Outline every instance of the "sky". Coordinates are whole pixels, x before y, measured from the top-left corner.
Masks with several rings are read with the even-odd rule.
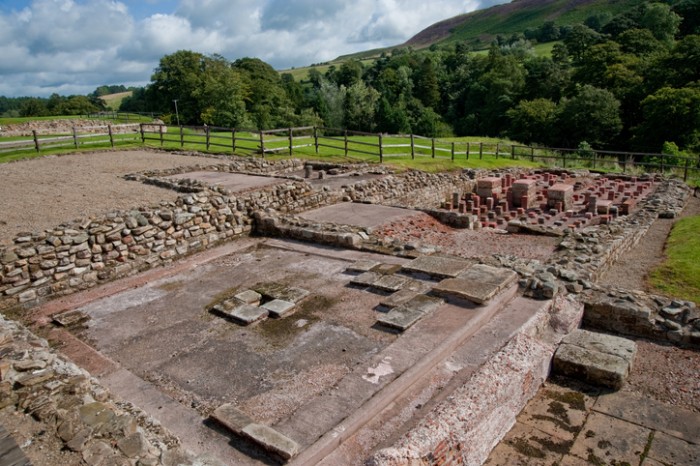
[[[146,86],[161,57],[183,49],[208,54],[218,54],[232,61],[242,57],[257,57],[281,70],[324,62],[345,54],[400,44],[431,24],[457,15],[508,1],[503,0],[89,0],[0,0],[0,94],[8,97],[89,94],[101,85]]]

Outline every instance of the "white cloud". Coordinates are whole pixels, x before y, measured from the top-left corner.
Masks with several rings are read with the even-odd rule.
[[[7,96],[88,93],[103,84],[143,85],[147,83],[160,58],[181,49],[193,50],[207,54],[217,53],[231,60],[246,56],[260,58],[279,69],[327,61],[340,55],[368,49],[399,44],[432,23],[476,8],[481,4],[490,6],[507,0],[435,0],[428,2],[421,0],[230,0],[180,0],[176,8],[136,19],[127,0],[31,0],[21,9],[8,12],[0,11],[0,93]],[[134,7],[140,11],[173,2],[149,0]]]

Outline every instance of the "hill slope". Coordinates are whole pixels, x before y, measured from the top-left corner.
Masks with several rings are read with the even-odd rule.
[[[487,43],[498,34],[509,34],[523,32],[528,28],[534,28],[547,21],[554,21],[560,26],[583,22],[588,16],[605,12],[615,15],[633,6],[640,4],[642,0],[515,0],[510,3],[499,5],[450,18],[431,25],[411,38],[403,45],[418,48],[423,48],[439,42],[465,40],[471,43]]]

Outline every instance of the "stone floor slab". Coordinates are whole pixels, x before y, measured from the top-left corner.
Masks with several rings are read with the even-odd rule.
[[[629,362],[622,358],[609,354],[591,350],[574,345],[562,344],[555,353],[553,361],[553,372],[589,383],[618,390],[622,387],[629,373],[630,366]]]
[[[269,313],[267,309],[261,307],[243,304],[228,312],[227,316],[242,325],[250,325],[267,317]]]
[[[426,314],[419,310],[407,308],[403,305],[395,308],[377,319],[378,323],[397,329],[401,331],[405,331],[421,319]]]
[[[589,417],[571,449],[571,454],[592,464],[609,465],[618,465],[623,464],[638,465],[649,439],[652,430],[608,416],[594,412]]]
[[[515,282],[517,278],[517,274],[511,270],[493,267],[481,264],[477,264],[472,266],[455,278],[448,278],[442,281],[433,288],[434,292],[441,295],[454,296],[474,302],[478,304],[484,304],[499,292]]]
[[[485,464],[489,466],[510,466],[514,465],[531,466],[549,466],[557,464],[562,455],[562,451],[566,451],[572,443],[551,437],[546,433],[524,427],[517,423],[492,452]]]
[[[296,306],[294,303],[287,301],[275,299],[259,306],[269,311],[269,314],[273,317],[277,318],[281,318],[289,314],[293,311]]]
[[[694,412],[631,393],[623,392],[618,392],[609,394],[601,395],[594,406],[594,410],[603,413],[641,425],[654,430],[660,431],[696,444],[700,444],[700,417]]]
[[[250,417],[230,403],[226,403],[215,409],[211,416],[211,418],[218,422],[234,433],[240,435],[245,427],[254,422]]]
[[[245,290],[233,296],[240,301],[247,304],[254,305],[259,305],[262,295],[253,290]]]
[[[362,273],[371,271],[375,267],[379,266],[381,262],[370,260],[358,260],[353,263],[346,268],[346,272],[353,273]]]
[[[254,290],[265,297],[273,299],[278,299],[295,303],[296,304],[305,298],[311,293],[308,290],[297,287],[289,286],[278,283],[267,283],[257,286]]]
[[[456,277],[470,267],[472,263],[462,259],[437,256],[420,256],[402,267],[402,270],[411,273],[415,273],[424,274],[436,278],[443,278]]]
[[[411,299],[404,303],[403,307],[421,312],[425,314],[431,312],[445,302],[442,299],[425,295],[420,293]]]
[[[569,344],[616,356],[630,361],[631,362],[636,354],[637,349],[634,341],[621,337],[580,329],[578,329],[566,335],[562,340],[562,343]]]
[[[388,296],[381,301],[380,305],[387,308],[393,308],[403,304],[420,294],[419,292],[413,290],[407,289],[402,289]]]
[[[351,284],[356,286],[369,287],[373,286],[381,277],[380,275],[374,272],[369,271],[361,274],[350,281]]]
[[[647,457],[658,461],[663,464],[682,465],[696,465],[700,464],[700,445],[690,443],[661,432],[656,432]],[[700,437],[700,432],[697,433]]]
[[[553,437],[572,442],[584,425],[588,412],[594,402],[594,398],[583,393],[550,383],[546,383],[536,396],[528,404],[518,418],[517,421],[546,433]]]
[[[408,277],[400,275],[382,275],[371,285],[375,288],[385,291],[392,292],[396,292],[402,289],[411,279]]]
[[[246,436],[267,450],[277,454],[286,460],[290,459],[299,452],[299,447],[297,443],[275,430],[267,426],[253,423],[243,428],[242,434]]]

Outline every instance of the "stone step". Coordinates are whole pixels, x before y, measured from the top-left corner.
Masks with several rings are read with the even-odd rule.
[[[211,415],[212,418],[235,434],[246,438],[257,444],[266,450],[288,460],[298,454],[299,450],[298,444],[293,440],[289,438],[272,428],[255,422],[246,414],[229,403],[218,407]]]
[[[633,341],[620,337],[577,329],[565,337],[555,354],[553,362],[553,370],[563,375],[585,381],[585,382],[618,390],[622,387],[629,374],[636,352],[636,345]]]

